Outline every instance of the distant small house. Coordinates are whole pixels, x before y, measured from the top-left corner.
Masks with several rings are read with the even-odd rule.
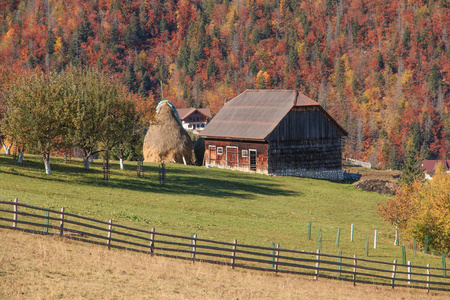
[[[435,173],[436,168],[439,162],[443,165],[444,169],[447,173],[450,173],[450,160],[423,160],[421,166],[423,171],[425,175],[425,179],[430,179]]]
[[[177,109],[180,119],[185,130],[195,130],[200,131],[204,129],[208,123],[211,118],[211,113],[209,108],[183,108],[181,109]]]
[[[343,179],[342,165],[341,140],[347,133],[317,102],[294,90],[247,90],[228,102],[224,106],[199,135],[205,139],[205,153],[204,160],[206,165],[274,175],[284,175],[339,180]]]

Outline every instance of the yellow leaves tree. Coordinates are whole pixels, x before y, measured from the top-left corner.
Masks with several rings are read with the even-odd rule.
[[[413,205],[417,207],[417,212],[408,224],[407,232],[410,237],[415,237],[421,244],[425,239],[425,235],[429,235],[429,242],[430,248],[446,253],[450,253],[450,174],[445,173],[443,166],[439,164],[432,179],[424,183],[410,194]]]
[[[425,236],[429,236],[429,248],[446,253],[450,253],[450,174],[445,172],[443,166],[439,164],[434,175],[432,180],[421,182],[417,181],[408,186],[406,185],[399,190],[395,197],[385,204],[379,204],[379,215],[386,221],[396,227],[396,237],[398,237],[398,231],[403,232],[405,236],[411,239],[416,238],[419,244],[424,244]]]
[[[258,89],[267,89],[271,88],[272,84],[272,79],[270,75],[265,71],[260,70],[257,75],[256,78],[255,82],[257,90]]]

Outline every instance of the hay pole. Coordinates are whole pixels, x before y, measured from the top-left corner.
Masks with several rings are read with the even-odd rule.
[[[320,251],[322,248],[322,231],[323,230],[319,229],[318,236],[318,250]]]
[[[342,228],[338,227],[337,234],[336,243],[336,247],[339,247],[340,233],[341,229]]]
[[[166,181],[166,171],[165,164],[164,162],[160,164],[159,169],[159,179],[160,185],[165,185]]]
[[[143,158],[141,157],[140,157],[137,162],[137,177],[140,178],[144,178],[143,162]]]
[[[351,224],[351,232],[350,241],[353,242],[354,228],[354,224]]]
[[[377,230],[375,230],[374,233],[374,249],[377,249]]]
[[[110,172],[109,155],[109,151],[106,151],[104,159],[103,168],[103,179],[109,181],[110,179]]]
[[[444,253],[440,254],[442,255],[442,262],[443,276],[446,277],[447,277],[446,262],[446,254]]]
[[[424,253],[427,254],[428,250],[429,236],[427,235],[425,235],[425,240],[424,249]]]
[[[311,240],[311,221],[309,221],[308,224],[307,239],[310,240]]]

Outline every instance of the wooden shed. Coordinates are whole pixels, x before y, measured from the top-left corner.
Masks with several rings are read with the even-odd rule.
[[[285,175],[335,180],[343,179],[341,152],[341,139],[348,134],[317,102],[294,90],[247,90],[228,102],[224,106],[199,135],[205,139],[205,165],[276,175]]]

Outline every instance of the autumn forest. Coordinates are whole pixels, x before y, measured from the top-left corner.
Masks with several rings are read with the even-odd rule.
[[[247,89],[297,89],[322,105],[349,132],[343,151],[345,156],[365,160],[380,168],[402,168],[410,152],[418,159],[448,159],[450,154],[450,46],[449,42],[450,20],[450,4],[445,0],[345,0],[281,0],[277,1],[261,0],[146,0],[139,1],[125,0],[28,0],[2,0],[0,8],[0,64],[16,70],[62,71],[70,65],[95,67],[111,75],[144,100],[146,110],[152,110],[160,99],[168,99],[178,107],[209,107],[214,115],[225,102]]]

